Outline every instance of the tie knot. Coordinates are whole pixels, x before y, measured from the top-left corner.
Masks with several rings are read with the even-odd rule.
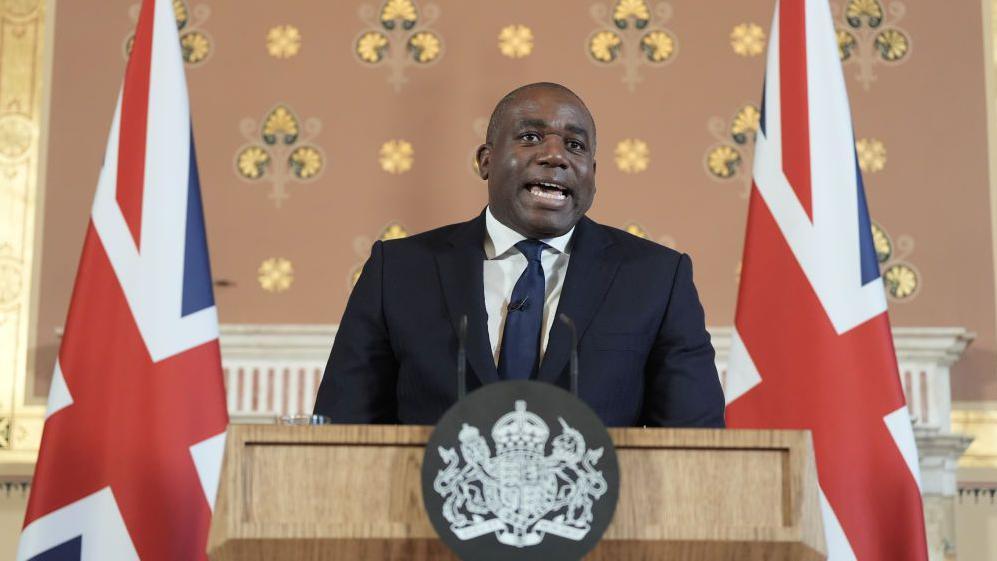
[[[515,247],[527,258],[529,262],[540,262],[541,254],[544,248],[548,247],[548,245],[541,241],[533,239],[525,239],[515,244]]]

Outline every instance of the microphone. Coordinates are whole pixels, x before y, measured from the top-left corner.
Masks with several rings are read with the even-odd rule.
[[[571,393],[578,399],[579,393],[578,387],[579,383],[578,364],[578,348],[577,333],[575,325],[571,318],[564,313],[560,313],[558,319],[568,327],[571,333],[572,341],[570,352],[570,359],[569,368]]]
[[[507,308],[509,312],[525,309],[527,303],[529,299],[529,295],[517,302],[510,302]]]
[[[457,336],[458,340],[457,365],[457,397],[458,401],[464,398],[466,394],[466,343],[468,324],[468,319],[466,313],[460,317]]]

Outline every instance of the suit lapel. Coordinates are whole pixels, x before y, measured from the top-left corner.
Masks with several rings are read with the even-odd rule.
[[[498,381],[498,375],[490,345],[487,324],[487,315],[484,304],[483,274],[485,221],[483,213],[476,218],[459,226],[449,240],[449,247],[437,255],[439,274],[449,316],[456,335],[462,314],[468,315],[467,358],[471,368],[482,384]]]
[[[580,339],[591,322],[598,307],[601,303],[619,266],[622,256],[610,237],[602,231],[597,224],[583,217],[576,227],[568,266],[557,310],[558,316],[565,314],[573,321]],[[537,376],[539,380],[554,383],[563,370],[570,356],[571,331],[556,317],[550,333],[546,351]]]

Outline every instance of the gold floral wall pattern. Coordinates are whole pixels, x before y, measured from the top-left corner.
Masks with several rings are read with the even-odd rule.
[[[507,57],[515,59],[527,57],[532,53],[534,44],[534,36],[532,30],[527,26],[520,24],[506,26],[502,28],[498,36],[498,46],[500,53]]]
[[[348,289],[351,290],[359,278],[364,264],[370,255],[370,250],[374,240],[367,236],[360,235],[354,238],[353,243],[353,250],[359,260],[351,269],[348,276]],[[409,235],[408,231],[400,222],[390,222],[381,231],[377,238],[378,240],[383,241],[404,238]]]
[[[402,139],[392,139],[383,143],[379,150],[378,161],[381,168],[384,172],[395,175],[405,173],[411,169],[415,160],[415,151],[413,146],[409,141]]]
[[[759,109],[754,104],[744,104],[730,119],[714,116],[707,121],[707,129],[716,142],[707,149],[704,159],[704,168],[708,176],[719,182],[734,182],[741,184],[741,195],[745,198],[750,191],[752,176],[751,164],[753,160],[755,136],[759,127],[760,119]]]
[[[625,173],[634,174],[642,172],[646,170],[650,164],[650,149],[647,142],[641,139],[633,138],[627,138],[617,143],[614,152],[614,160],[618,169]]]
[[[294,271],[292,262],[286,258],[278,257],[266,259],[261,263],[257,271],[257,280],[262,290],[272,293],[280,293],[288,291],[292,286],[294,279]]]
[[[672,18],[673,8],[668,2],[650,2],[646,0],[619,0],[611,5],[599,3],[591,6],[590,14],[599,26],[586,39],[585,50],[589,59],[598,66],[622,66],[624,71],[622,80],[631,92],[635,91],[638,84],[642,81],[641,68],[659,68],[673,61],[677,55],[678,41],[674,33],[662,26]]]
[[[287,59],[296,56],[299,52],[301,48],[302,37],[299,29],[295,26],[288,24],[275,26],[269,29],[266,35],[266,46],[268,54],[273,57],[279,59]]]
[[[361,31],[353,41],[353,52],[359,63],[371,67],[383,67],[389,69],[388,81],[398,93],[408,80],[405,70],[412,67],[423,68],[438,62],[444,54],[443,37],[431,27],[440,16],[440,8],[433,3],[419,7],[414,0],[385,0],[378,9],[368,4],[361,5],[358,15],[367,27]]]
[[[909,302],[921,291],[922,277],[917,268],[907,260],[914,250],[915,243],[913,238],[908,235],[900,235],[895,241],[881,225],[873,222],[871,227],[876,254],[880,267],[885,288],[889,299],[896,302]]]
[[[731,48],[735,54],[745,57],[753,57],[763,54],[766,44],[766,36],[765,32],[761,26],[752,22],[738,24],[733,27],[729,36]]]
[[[209,6],[203,3],[195,5],[192,9],[188,0],[172,0],[177,27],[179,32],[182,56],[187,65],[193,67],[202,65],[208,60],[213,50],[214,42],[209,33],[202,27],[211,14],[211,10]],[[130,54],[134,40],[134,31],[124,40],[123,51],[126,60]],[[130,9],[130,17],[137,25],[141,4],[133,4]]]
[[[309,183],[318,178],[326,167],[326,159],[321,148],[313,142],[321,130],[321,121],[316,118],[309,118],[302,123],[291,108],[284,104],[278,104],[265,115],[261,122],[246,117],[240,124],[240,131],[247,142],[237,150],[234,162],[234,171],[243,181],[271,185],[270,197],[278,209],[289,196],[287,183]]]
[[[856,151],[861,171],[865,173],[876,173],[881,171],[885,168],[887,161],[887,151],[883,142],[875,138],[861,138],[856,141]]]
[[[877,78],[875,66],[892,66],[900,64],[909,59],[912,43],[910,34],[899,25],[906,15],[907,8],[905,3],[899,0],[886,1],[880,0],[848,0],[844,5],[833,1],[831,5],[836,19],[836,33],[839,50],[839,55],[844,66],[858,66],[858,72],[854,75],[867,92]]]

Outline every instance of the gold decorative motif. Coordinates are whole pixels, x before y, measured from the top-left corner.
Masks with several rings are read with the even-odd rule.
[[[648,59],[654,62],[661,62],[666,60],[671,57],[675,47],[675,43],[673,39],[669,34],[662,31],[653,31],[644,36],[641,42],[642,47]]]
[[[624,69],[623,81],[632,93],[643,79],[640,73],[640,66],[661,66],[674,60],[678,47],[677,40],[673,32],[662,26],[672,17],[672,6],[667,2],[656,2],[653,12],[646,0],[617,0],[611,9],[605,4],[593,4],[590,9],[590,14],[599,26],[590,35],[586,41],[586,52],[594,63],[604,65],[621,64]]]
[[[357,41],[356,52],[362,61],[370,63],[377,63],[381,61],[388,45],[388,37],[379,31],[372,31],[363,34]]]
[[[368,26],[358,34],[354,42],[354,53],[358,61],[367,66],[387,66],[390,70],[388,81],[398,93],[407,81],[405,71],[409,66],[423,67],[439,61],[445,52],[441,35],[430,26],[439,18],[440,9],[434,4],[427,4],[421,8],[412,0],[385,0],[379,10],[368,4],[361,5],[358,16]]]
[[[743,23],[735,26],[730,33],[730,44],[734,52],[740,56],[749,57],[754,57],[764,52],[766,35],[762,27],[754,23]]]
[[[908,41],[905,35],[896,29],[887,29],[877,35],[875,43],[880,55],[883,59],[891,62],[899,60],[905,56],[909,47]]]
[[[913,252],[915,244],[913,238],[907,235],[898,236],[895,244],[888,232],[879,224],[873,222],[871,226],[873,243],[877,259],[881,268],[884,287],[889,299],[896,302],[907,302],[914,298],[921,289],[921,276],[913,264],[906,260]]]
[[[301,47],[301,34],[297,27],[289,25],[280,25],[273,27],[267,32],[266,39],[267,50],[270,56],[280,59],[286,59],[297,55]]]
[[[752,104],[745,104],[728,120],[714,116],[707,121],[707,128],[717,142],[708,148],[704,157],[705,169],[710,177],[719,181],[728,181],[734,179],[741,179],[742,188],[741,196],[746,198],[750,190],[751,180],[750,165],[753,158],[753,147],[760,124],[760,110]]]
[[[290,159],[292,173],[299,179],[309,179],[318,174],[322,167],[322,156],[316,149],[310,146],[303,146],[295,149],[291,154]]]
[[[408,47],[416,61],[420,63],[425,63],[433,61],[439,56],[441,49],[441,42],[435,34],[428,32],[421,32],[413,35],[408,42]]]
[[[510,58],[523,58],[531,54],[533,47],[533,41],[534,39],[532,31],[529,27],[522,25],[510,25],[503,28],[500,32],[498,38],[498,46],[501,53]]]
[[[210,52],[210,42],[205,34],[199,31],[192,31],[182,35],[180,39],[182,56],[185,61],[190,64],[197,64],[205,60]]]
[[[4,417],[0,417],[0,449],[9,449],[11,444],[11,424],[9,419]]]
[[[380,19],[387,29],[392,29],[396,21],[401,21],[404,26],[412,27],[417,20],[417,15],[415,7],[411,0],[390,0],[384,4],[382,9]]]
[[[604,62],[613,62],[618,56],[622,40],[615,32],[609,31],[600,31],[593,36],[590,40],[590,53],[597,61]]]
[[[409,141],[398,139],[384,142],[381,147],[379,153],[379,162],[382,169],[386,172],[393,174],[400,174],[410,170],[414,162],[414,149]]]
[[[266,118],[264,122],[262,136],[265,143],[272,145],[281,140],[284,144],[290,144],[294,143],[298,135],[298,124],[297,119],[287,107],[283,106],[277,106]]]
[[[258,275],[257,279],[262,289],[268,292],[275,293],[279,293],[287,291],[292,285],[294,278],[294,273],[292,264],[288,259],[278,257],[264,260],[258,268]]]
[[[850,26],[857,28],[861,26],[863,21],[870,27],[874,28],[879,27],[883,19],[883,9],[878,0],[849,0],[846,12],[846,19]]]
[[[14,113],[8,113],[0,117],[0,156],[9,160],[15,160],[27,154],[36,136],[35,126],[31,120],[22,115]]]
[[[189,13],[184,1],[182,0],[172,0],[172,6],[174,10],[174,14],[178,29],[183,29],[187,24],[189,20]]]
[[[909,33],[897,25],[906,15],[906,4],[900,0],[892,0],[888,2],[881,0],[847,0],[844,9],[836,1],[831,4],[839,23],[836,29],[836,35],[840,58],[843,64],[857,64],[860,71],[855,75],[861,85],[868,91],[877,77],[874,69],[875,65],[893,65],[901,63],[909,57],[911,42]]]
[[[854,35],[852,35],[848,30],[836,29],[836,36],[839,52],[839,57],[842,62],[847,61],[850,57],[857,45],[857,41]]]
[[[626,26],[628,18],[633,18],[636,25],[642,27],[646,26],[651,17],[647,2],[643,0],[620,0],[616,5],[613,15],[613,19],[616,24],[621,27]]]
[[[210,35],[201,27],[211,15],[211,8],[205,4],[200,4],[190,9],[187,0],[172,0],[174,15],[179,35],[182,56],[186,64],[192,67],[199,66],[208,59],[212,51],[213,41]],[[126,38],[123,44],[123,53],[126,59],[130,56],[134,41],[134,30]],[[130,14],[133,24],[137,23],[141,8],[140,4],[133,4],[130,9]]]
[[[908,298],[914,294],[919,287],[919,277],[915,270],[907,264],[901,263],[890,266],[883,273],[884,282],[888,292],[895,300],[902,300]]]
[[[733,120],[730,130],[732,139],[739,145],[745,144],[749,139],[753,141],[760,126],[760,112],[754,105],[746,105],[738,111]]]
[[[716,178],[727,179],[733,176],[738,170],[741,160],[740,153],[729,145],[720,145],[709,151],[707,158],[707,165],[709,170]]]
[[[885,167],[887,159],[887,153],[884,144],[879,140],[874,138],[870,139],[863,138],[856,141],[856,150],[858,157],[860,169],[864,172],[871,173],[882,171]]]
[[[886,232],[877,224],[874,221],[871,226],[873,241],[878,263],[885,263],[889,261],[893,254],[892,242]]]
[[[273,184],[270,196],[278,209],[289,196],[285,185],[291,181],[305,183],[315,180],[325,168],[325,158],[320,147],[314,144],[313,140],[321,130],[321,122],[315,118],[306,119],[303,126],[291,108],[280,103],[267,113],[260,124],[252,118],[243,119],[240,125],[241,131],[247,142],[236,151],[234,172],[243,180],[249,182],[265,181]]]
[[[350,270],[348,277],[348,288],[351,289],[356,283],[362,271],[364,263],[369,258],[369,251],[374,241],[369,236],[356,236],[353,241],[353,248],[356,255],[359,260]],[[391,222],[383,228],[377,238],[379,241],[386,241],[404,238],[409,235],[407,229],[401,224],[397,222]]]
[[[247,179],[257,179],[263,176],[270,161],[270,156],[266,151],[257,146],[250,146],[241,151],[237,158],[237,165],[240,173]]]
[[[614,152],[616,165],[622,171],[626,173],[639,173],[645,171],[649,165],[650,157],[650,151],[646,142],[639,139],[624,139],[617,144]]]

